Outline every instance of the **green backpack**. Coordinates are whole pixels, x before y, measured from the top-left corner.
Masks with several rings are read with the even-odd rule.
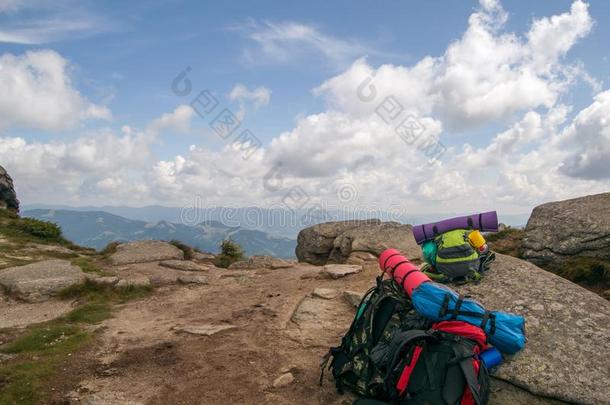
[[[435,264],[435,268],[436,272],[441,274],[449,281],[465,280],[466,281],[472,280],[476,281],[481,278],[480,270],[481,266],[481,259],[480,255],[474,247],[469,242],[468,235],[472,230],[459,229],[446,232],[436,237],[435,241],[437,248]]]

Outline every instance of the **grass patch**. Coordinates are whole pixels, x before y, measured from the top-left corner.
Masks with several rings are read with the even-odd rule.
[[[549,264],[544,267],[549,270],[571,281],[578,283],[583,283],[592,286],[602,285],[606,287],[610,285],[610,262],[601,259],[588,257],[580,257],[576,258],[571,258],[564,261]]]
[[[220,253],[216,257],[214,261],[215,265],[222,268],[228,268],[231,264],[241,260],[244,260],[245,256],[242,248],[239,244],[234,241],[227,239],[222,242],[220,248]]]
[[[64,316],[55,320],[31,326],[19,337],[0,347],[0,353],[17,354],[16,358],[0,366],[0,404],[33,404],[46,403],[50,392],[49,383],[57,373],[61,372],[62,363],[67,359],[68,355],[82,349],[92,338],[92,333],[86,330],[83,325],[96,324],[112,316],[113,304],[125,302],[131,299],[143,297],[149,294],[152,288],[131,286],[123,288],[115,288],[87,280],[82,284],[65,289],[59,294],[63,298],[77,298],[85,303]]]
[[[491,250],[499,253],[521,258],[523,249],[522,246],[522,241],[525,234],[523,229],[508,227],[500,232],[487,234],[486,233],[485,238]]]
[[[130,300],[144,297],[148,295],[152,292],[152,287],[148,286],[136,286],[114,287],[110,285],[98,283],[90,280],[85,280],[85,282],[68,287],[58,293],[58,297],[64,299],[76,299],[83,300],[89,303],[101,302],[102,303],[123,303]]]
[[[82,348],[91,338],[91,333],[85,331],[76,324],[71,324],[64,319],[59,319],[41,324],[30,326],[22,336],[0,348],[0,352],[8,354],[16,354],[17,358],[5,364],[0,367],[0,404],[30,404],[43,403],[48,389],[47,383],[59,369],[60,364],[68,355]]]
[[[84,257],[79,257],[71,261],[72,264],[77,266],[80,267],[83,272],[88,273],[93,273],[98,274],[102,273],[101,269],[96,266],[92,261],[90,258]]]

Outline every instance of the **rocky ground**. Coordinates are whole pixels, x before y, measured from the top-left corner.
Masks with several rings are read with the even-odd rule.
[[[82,326],[92,338],[58,360],[53,373],[40,388],[39,403],[154,404],[160,403],[207,404],[235,403],[254,404],[350,404],[352,398],[336,394],[331,378],[327,375],[322,388],[318,384],[320,359],[330,345],[337,344],[354,316],[354,303],[374,281],[379,269],[374,261],[363,261],[362,265],[335,265],[319,266],[266,258],[255,258],[227,269],[215,268],[208,255],[184,260],[182,251],[169,244],[147,242],[120,247],[113,255],[95,262],[100,271],[85,274],[87,278],[116,289],[129,285],[154,289],[143,297],[114,304],[111,316]],[[577,286],[518,259],[500,255],[484,284],[462,288],[493,308],[502,308],[524,314],[527,319],[529,342],[525,351],[499,368],[493,381],[492,404],[556,403],[552,398],[585,403],[601,403],[610,398],[610,372],[607,367],[610,320],[610,308],[605,301]],[[87,304],[81,299],[59,299],[36,289],[36,295],[5,296],[2,306],[1,352],[28,332],[27,325],[70,313]],[[11,377],[3,377],[3,372],[30,355],[5,353],[0,358],[0,388],[9,387]]]

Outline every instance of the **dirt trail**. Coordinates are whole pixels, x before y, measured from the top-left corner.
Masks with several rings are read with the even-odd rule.
[[[278,404],[351,403],[347,396],[338,396],[331,381],[327,380],[321,389],[318,385],[320,357],[326,352],[329,343],[337,343],[350,322],[354,312],[342,295],[329,301],[313,297],[314,310],[318,304],[323,314],[319,320],[308,319],[306,312],[302,323],[298,326],[290,319],[300,302],[317,287],[363,291],[374,281],[375,267],[337,281],[314,275],[322,268],[305,265],[300,265],[292,269],[231,271],[217,269],[209,270],[210,284],[203,286],[184,286],[174,285],[161,287],[149,298],[126,304],[116,312],[115,317],[103,323],[99,346],[93,353],[98,364],[89,375],[84,375],[72,397],[86,399],[92,403],[167,403],[210,404],[231,403],[250,404],[273,403]],[[237,326],[210,336],[200,336],[182,332],[181,328],[207,324]],[[292,372],[296,380],[283,388],[272,388],[273,381],[285,372]]]

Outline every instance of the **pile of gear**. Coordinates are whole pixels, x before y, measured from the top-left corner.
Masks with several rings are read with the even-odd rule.
[[[357,309],[354,320],[339,346],[331,348],[322,363],[322,371],[329,365],[339,393],[348,390],[360,396],[353,404],[422,404],[479,405],[487,403],[489,395],[489,370],[503,362],[502,353],[515,354],[525,346],[525,321],[522,316],[499,311],[487,311],[481,304],[469,298],[463,297],[443,283],[456,282],[479,282],[495,256],[488,248],[481,232],[497,231],[498,224],[496,212],[488,212],[414,227],[414,235],[424,254],[426,264],[420,269],[394,249],[388,249],[380,255],[379,262],[382,273],[377,279],[377,284],[366,293]]]

